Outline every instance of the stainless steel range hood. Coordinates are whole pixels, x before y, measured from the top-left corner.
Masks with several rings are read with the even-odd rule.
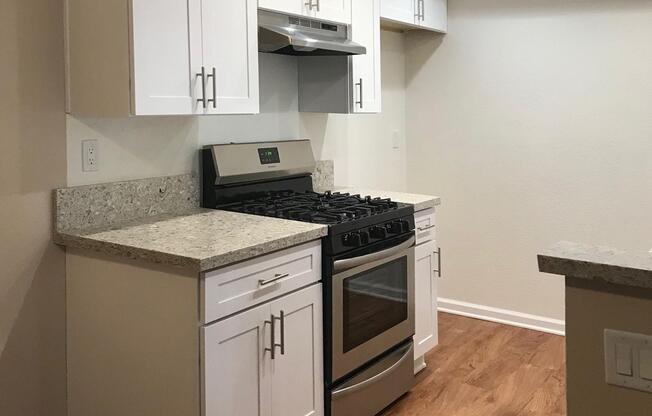
[[[341,56],[366,54],[366,48],[350,40],[349,32],[350,28],[346,25],[330,23],[318,20],[264,11],[259,11],[259,51],[264,52],[300,56]]]

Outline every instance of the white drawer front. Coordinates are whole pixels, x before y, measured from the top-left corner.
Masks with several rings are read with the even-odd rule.
[[[415,213],[415,222],[416,244],[418,245],[430,241],[435,240],[436,237],[435,232],[435,211],[434,207],[429,209],[425,210]]]
[[[206,273],[201,281],[201,317],[202,323],[208,323],[313,283],[321,280],[321,242],[317,240],[306,244],[257,258],[231,266]]]

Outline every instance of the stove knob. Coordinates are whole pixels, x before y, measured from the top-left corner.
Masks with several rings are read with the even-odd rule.
[[[406,233],[410,231],[410,225],[409,221],[405,220],[400,220],[401,225],[402,233]]]
[[[370,234],[372,238],[379,239],[383,239],[387,237],[387,232],[385,228],[379,226],[375,226],[370,228]]]
[[[359,233],[355,232],[347,234],[345,234],[342,239],[343,245],[349,247],[359,247],[361,244],[361,238]]]
[[[370,240],[370,236],[368,232],[366,231],[361,231],[359,232],[361,244],[364,245],[369,244]]]
[[[389,223],[386,225],[387,231],[391,234],[401,234],[402,232],[402,225],[400,221],[396,221]]]

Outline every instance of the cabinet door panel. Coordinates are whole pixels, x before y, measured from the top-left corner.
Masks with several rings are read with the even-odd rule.
[[[162,115],[191,114],[193,106],[189,36],[189,27],[188,2],[181,0],[131,0],[131,9],[133,46],[131,50],[133,63],[132,72],[132,111],[134,115]]]
[[[356,0],[353,4],[353,27],[352,40],[366,47],[368,52],[364,55],[352,56],[353,92],[354,97],[353,104],[353,111],[357,113],[381,113],[381,66],[380,25],[380,0]]]
[[[320,19],[332,21],[334,22],[350,24],[352,16],[351,10],[352,6],[352,0],[315,0],[315,4],[319,4],[318,8],[313,9],[317,11],[316,16]]]
[[[201,2],[201,29],[202,61],[195,71],[200,72],[202,64],[210,75],[215,68],[216,78],[207,79],[206,84],[207,99],[216,99],[215,105],[208,103],[206,114],[247,114],[259,112],[258,54],[257,0],[190,0]]]
[[[415,250],[415,308],[416,312],[415,317],[415,357],[420,357],[424,355],[438,344],[438,335],[437,296],[437,280],[433,271],[436,267],[434,254],[435,246],[435,242],[431,241],[417,246]]]
[[[294,0],[259,0],[258,8],[285,13],[297,15],[301,15],[304,14],[304,4],[308,1]]]
[[[447,0],[422,0],[422,13],[423,17],[420,23],[422,27],[437,31],[443,32],[447,32]]]
[[[236,415],[243,416],[270,416],[271,394],[271,384],[269,360],[264,348],[270,344],[269,325],[264,322],[270,319],[268,303],[215,324],[202,328],[202,395],[203,399],[202,414],[206,416]]]
[[[279,318],[282,310],[285,317],[284,330],[285,355],[281,355],[278,348],[276,358],[272,362],[272,416],[323,416],[323,368],[322,345],[323,341],[322,328],[322,302],[321,285],[318,284],[273,302],[271,306],[272,313]],[[277,334],[281,333],[281,324],[277,322],[276,330]]]
[[[416,16],[417,12],[417,8],[416,4],[418,0],[381,0],[381,18],[412,25],[418,24]]]

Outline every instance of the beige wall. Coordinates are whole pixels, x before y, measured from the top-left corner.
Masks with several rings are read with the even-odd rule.
[[[407,71],[408,183],[411,191],[441,195],[439,243],[443,246],[445,279],[441,281],[440,295],[449,298],[553,318],[564,319],[564,287],[561,279],[543,276],[537,272],[536,252],[561,239],[639,250],[652,248],[652,75],[652,1],[593,0],[589,1],[449,0],[449,34],[444,37],[418,33],[407,36]]]
[[[65,416],[65,323],[64,256],[62,250],[51,244],[51,189],[65,184],[66,180],[62,2],[58,0],[3,0],[0,4],[0,265],[0,414],[4,416]]]
[[[636,289],[613,292],[615,288],[569,280],[569,285],[566,290],[567,308],[567,348],[568,416],[634,416],[650,414],[652,407],[652,394],[609,385],[605,383],[604,349],[603,337],[605,329],[610,329],[652,335],[652,290]]]

